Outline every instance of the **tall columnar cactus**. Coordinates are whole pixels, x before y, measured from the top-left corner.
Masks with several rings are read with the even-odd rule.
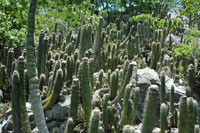
[[[6,67],[7,71],[5,72],[7,72],[7,76],[10,77],[11,77],[12,73],[12,65],[14,57],[14,52],[12,48],[10,50],[9,48],[7,59]]]
[[[35,61],[34,46],[34,36],[35,24],[35,20],[36,4],[37,0],[31,0],[30,2],[30,6],[28,16],[28,22],[27,41],[26,47],[27,55],[27,65],[29,81],[30,88],[30,92],[31,100],[32,110],[34,114],[34,118],[37,126],[39,130],[39,132],[46,133],[48,133],[48,130],[46,124],[42,107],[42,104],[39,89],[37,68],[36,67]]]
[[[160,109],[161,107],[160,112],[160,125],[161,133],[165,133],[165,131],[167,128],[167,108],[165,104],[166,103],[162,103]]]
[[[42,61],[41,63],[42,59],[41,61],[42,57],[43,44],[43,40],[45,35],[43,31],[41,31],[39,37],[39,43],[38,47],[37,60],[37,64],[38,76],[40,76],[41,72],[41,65]]]
[[[18,68],[16,69],[18,69],[20,82],[19,83],[19,101],[20,117],[20,122],[22,130],[22,133],[31,133],[31,129],[28,117],[28,114],[26,108],[26,97],[25,82],[24,65],[25,65],[24,61],[24,57],[22,56],[20,56],[19,59]]]
[[[174,85],[171,86],[170,100],[170,127],[174,127],[175,124],[174,123],[175,119],[174,118],[175,113],[174,115],[175,112],[174,101],[174,94],[175,96],[174,92],[175,94]]]
[[[99,77],[98,77],[100,85],[100,88],[103,87],[103,79],[104,71],[101,69],[99,72]]]
[[[20,108],[19,101],[20,90],[19,86],[20,82],[19,73],[16,71],[14,71],[12,78],[12,112],[14,127],[14,132],[19,133],[20,131],[21,126],[20,123],[20,110],[19,106]]]
[[[64,133],[74,133],[75,124],[72,118],[68,118],[65,130],[64,129]]]
[[[125,127],[124,125],[123,132],[124,133],[135,133],[134,127],[127,125]]]
[[[94,59],[92,58],[90,59],[89,60],[89,64],[90,78],[91,87],[93,90],[94,86],[94,82],[93,71],[93,67]]]
[[[84,109],[86,124],[87,128],[89,125],[90,117],[92,109],[92,103],[91,99],[92,91],[90,87],[89,77],[90,79],[89,73],[89,69],[88,58],[83,58],[82,61],[80,73],[80,84],[82,95],[83,109]]]
[[[165,103],[166,102],[165,99],[166,92],[165,85],[165,73],[163,70],[161,73],[161,103]]]
[[[158,43],[153,42],[152,45],[151,59],[151,68],[155,70],[157,69],[157,64],[159,60],[160,56],[160,50],[161,52],[160,48],[160,44]]]
[[[128,108],[128,103],[130,96],[130,92],[131,90],[129,85],[127,85],[125,90],[124,99],[124,104],[122,114],[121,116],[120,129],[123,129],[124,125],[126,124],[127,120],[128,116],[127,118]]]
[[[42,47],[42,52],[41,50],[42,53],[40,61],[41,59],[41,67],[40,74],[45,73],[45,66],[47,57],[48,47],[49,41],[48,37],[44,37]]]
[[[106,112],[105,115],[105,120],[104,127],[106,131],[109,131],[111,128],[111,121],[112,111],[112,107],[109,105],[108,105],[105,112]]]
[[[43,90],[43,86],[44,86],[46,81],[46,77],[45,74],[41,74],[40,76],[39,85],[39,90],[42,91]]]
[[[191,97],[187,99],[187,106],[188,114],[188,118],[189,132],[193,133],[194,131],[195,125],[197,121],[195,120],[197,120],[197,116],[196,111],[197,113],[197,108],[195,107],[195,103],[192,97]]]
[[[112,73],[111,76],[111,85],[110,86],[111,90],[111,94],[110,99],[112,100],[116,97],[117,93],[118,81],[118,76],[116,72],[116,71]]]
[[[67,71],[66,76],[66,86],[69,87],[71,85],[72,81],[72,66],[71,68],[72,64],[72,60],[71,57],[68,57],[66,62],[67,66],[66,64],[67,69],[66,67]]]
[[[103,114],[102,118],[103,120],[103,124],[106,125],[106,110],[108,105],[109,97],[110,97],[109,94],[105,94],[103,97],[103,103],[102,110]]]
[[[180,133],[189,133],[189,128],[188,123],[189,125],[188,121],[188,117],[187,102],[187,98],[186,96],[182,96],[180,100],[179,111],[179,120],[178,124],[179,122],[178,127],[178,129]]]
[[[158,86],[154,85],[152,85],[148,88],[148,92],[146,98],[145,106],[144,110],[142,130],[141,133],[147,133],[152,132],[152,131],[154,127],[154,123],[155,119],[156,107],[158,103],[158,102],[157,98],[159,97],[159,93]]]
[[[4,78],[5,74],[5,66],[0,64],[0,88],[2,89],[4,84],[4,80],[5,76]]]
[[[79,79],[75,78],[74,80],[73,78],[72,89],[71,98],[70,109],[69,116],[74,120],[72,121],[76,122],[78,109],[80,100],[80,90]]]
[[[188,78],[188,86],[193,90],[194,89],[195,81],[195,77],[194,68],[193,64],[190,64],[188,68],[188,75],[189,73]]]
[[[93,48],[93,54],[94,62],[95,66],[97,66],[97,62],[99,51],[100,53],[101,43],[101,34],[103,26],[103,19],[104,18],[100,17],[98,22],[99,22],[97,29],[95,40]]]
[[[133,63],[129,63],[128,69],[124,78],[122,79],[123,81],[119,91],[117,95],[114,99],[114,100],[111,101],[111,104],[115,104],[119,102],[121,99],[124,93],[126,85],[128,84],[131,78],[134,65]]]
[[[92,112],[90,120],[89,129],[88,133],[98,133],[99,126],[100,112],[98,108],[95,108]]]
[[[134,109],[131,114],[131,118],[129,119],[131,119],[130,123],[131,125],[135,125],[136,119],[136,115],[138,107],[139,101],[139,95],[140,91],[139,87],[137,87],[135,88],[134,97]]]
[[[4,47],[3,56],[2,63],[6,66],[7,59],[8,47]]]
[[[62,88],[63,84],[63,73],[62,69],[58,69],[56,73],[56,77],[54,83],[55,81],[51,95],[46,99],[48,99],[47,103],[44,104],[43,109],[46,110],[50,109],[55,103],[57,99],[58,98]]]

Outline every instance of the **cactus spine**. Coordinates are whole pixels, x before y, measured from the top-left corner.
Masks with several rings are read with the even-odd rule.
[[[146,101],[144,111],[142,130],[141,133],[147,133],[152,132],[152,131],[154,127],[155,115],[157,103],[157,100],[158,102],[157,97],[159,96],[159,92],[158,87],[159,86],[153,85],[149,87],[148,92],[146,97]]]
[[[70,111],[69,115],[73,120],[75,123],[77,118],[77,113],[79,104],[80,96],[80,88],[79,81],[76,77],[75,79],[73,79],[72,87],[71,102],[70,107]]]
[[[89,131],[88,133],[98,133],[99,126],[99,122],[100,112],[98,108],[95,108],[92,112],[90,120]]]

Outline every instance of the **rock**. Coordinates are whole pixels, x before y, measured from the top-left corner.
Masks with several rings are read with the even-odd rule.
[[[10,115],[6,121],[5,119],[1,125],[0,130],[2,133],[7,133],[8,131],[12,131],[13,130],[13,126],[12,115]]]
[[[103,97],[104,94],[109,92],[109,88],[101,88],[97,90],[96,90],[92,97],[92,103],[95,103],[97,97],[99,96]]]
[[[179,45],[179,44],[181,40],[182,39],[178,36],[174,36],[176,35],[171,34],[172,43],[175,43],[175,45]],[[167,43],[165,44],[169,43],[170,37],[170,33],[167,37],[165,42]]]
[[[39,131],[37,127],[33,129],[32,132],[33,133],[39,133]]]
[[[171,129],[170,133],[178,133],[178,128],[171,128]]]
[[[69,113],[70,101],[70,97],[66,97],[65,101],[63,102],[59,102],[52,107],[52,109],[45,112],[46,119],[47,121],[54,120],[65,120],[67,117]]]
[[[3,93],[1,89],[0,91],[0,102],[1,104],[3,97]]]

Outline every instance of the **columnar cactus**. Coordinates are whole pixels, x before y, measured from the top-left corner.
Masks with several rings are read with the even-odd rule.
[[[68,118],[66,128],[65,127],[64,133],[74,133],[75,124],[72,118]]]
[[[7,59],[8,47],[4,47],[3,56],[2,62],[6,67]]]
[[[160,112],[160,125],[161,133],[165,133],[165,131],[167,128],[167,108],[165,104],[166,103],[162,103],[160,109],[161,107]]]
[[[84,109],[86,124],[87,128],[89,125],[90,117],[92,109],[92,103],[91,99],[92,91],[90,87],[89,74],[89,69],[88,58],[83,58],[82,61],[80,73],[80,84],[82,95],[83,109]]]
[[[111,85],[110,86],[111,90],[111,94],[110,99],[112,100],[116,97],[117,93],[118,82],[119,80],[118,81],[118,76],[116,72],[116,71],[112,73],[111,76]]]
[[[188,114],[188,118],[189,132],[193,133],[194,131],[195,125],[197,121],[195,120],[197,120],[197,116],[196,111],[197,113],[197,108],[195,107],[195,103],[192,97],[191,97],[187,99],[187,106]]]
[[[124,99],[124,104],[122,114],[121,116],[120,129],[124,129],[123,128],[126,123],[128,116],[127,118],[128,107],[128,103],[130,96],[130,92],[131,90],[129,85],[127,85],[125,90]]]
[[[43,90],[43,86],[44,86],[46,81],[46,77],[45,74],[41,74],[40,76],[39,85],[39,90],[42,91]]]
[[[41,53],[42,52],[41,57],[40,61],[41,59],[41,63],[40,66],[41,64],[41,69],[39,74],[46,73],[45,72],[45,66],[47,57],[48,47],[48,42],[49,44],[48,40],[49,41],[48,37],[44,37],[42,45],[42,49]],[[37,75],[39,76],[41,75]]]
[[[186,96],[182,96],[180,100],[179,111],[179,120],[178,129],[180,133],[189,133],[188,118],[187,103],[187,98]]]
[[[155,118],[156,107],[158,103],[157,102],[158,100],[157,99],[159,95],[159,93],[158,86],[154,85],[153,85],[149,87],[148,92],[146,98],[145,106],[144,110],[143,121],[142,129],[141,133],[147,133],[152,132],[153,128],[154,128],[154,124]]]
[[[133,125],[135,125],[136,119],[136,115],[138,107],[139,101],[139,95],[140,91],[139,87],[137,87],[135,88],[134,97],[134,111],[132,111],[130,124]]]
[[[19,57],[18,69],[20,82],[19,83],[19,99],[18,103],[19,101],[20,117],[20,122],[22,130],[22,133],[31,133],[31,127],[29,122],[28,115],[26,108],[26,97],[25,82],[24,65],[25,65],[24,61],[24,57],[22,56]]]
[[[98,108],[95,108],[92,112],[90,120],[89,130],[88,133],[98,133],[99,126],[100,112]]]
[[[110,97],[109,94],[105,94],[103,97],[103,103],[102,110],[103,114],[102,118],[103,120],[103,124],[106,125],[106,110],[108,105],[109,97]]]
[[[124,125],[123,132],[121,133],[135,133],[134,127],[127,125],[125,127]]]
[[[175,123],[174,125],[174,114],[175,116],[174,112],[175,114],[174,100],[174,94],[175,96],[174,92],[175,94],[174,85],[171,86],[170,100],[170,126],[173,127],[174,127]]]
[[[12,73],[12,65],[14,57],[14,52],[12,48],[10,50],[9,48],[7,59],[6,63],[7,61],[6,66],[7,71],[5,72],[7,72],[7,76],[10,77],[11,77]]]
[[[41,61],[42,57],[43,44],[43,40],[45,35],[43,31],[41,31],[39,37],[39,43],[38,47],[37,60],[37,64],[38,76],[40,76],[41,72],[41,63],[42,59]]]
[[[0,88],[3,88],[4,82],[5,70],[5,66],[4,65],[0,65]]]
[[[19,73],[16,71],[14,71],[12,78],[12,112],[14,127],[14,132],[19,133],[20,131],[21,126],[20,123],[20,108],[18,107],[20,107],[19,103],[20,105],[19,100],[20,90],[19,86],[20,82]]]
[[[56,73],[56,77],[54,83],[55,81],[51,95],[48,97],[48,99],[47,103],[44,104],[43,109],[46,110],[50,109],[55,103],[61,91],[63,84],[63,74],[62,69],[58,69]]]
[[[151,68],[155,70],[157,69],[157,64],[159,60],[160,54],[160,50],[161,52],[160,48],[160,44],[158,43],[153,42],[152,45],[151,59]]]
[[[99,73],[98,80],[99,78],[100,88],[103,87],[103,79],[104,71],[101,69]]]
[[[119,91],[117,95],[111,102],[111,104],[114,104],[118,103],[121,99],[124,93],[126,85],[128,84],[131,78],[134,65],[133,63],[129,63],[128,69],[124,78],[122,79],[123,81]]]
[[[32,110],[34,114],[34,118],[37,126],[39,130],[39,132],[46,133],[48,133],[48,131],[45,120],[44,115],[42,108],[42,104],[39,90],[38,77],[37,77],[38,75],[36,66],[35,62],[34,43],[34,39],[35,21],[36,4],[36,0],[31,0],[30,2],[30,6],[28,16],[28,21],[27,40],[26,48],[27,54],[27,65],[29,81],[30,88],[30,92],[31,100]]]
[[[161,103],[165,103],[165,95],[166,91],[165,86],[165,73],[163,70],[161,73]]]
[[[74,120],[72,121],[76,122],[78,109],[80,100],[80,90],[79,79],[75,78],[74,80],[73,78],[72,89],[71,98],[70,109],[69,116]]]
[[[194,89],[195,81],[195,77],[194,68],[193,64],[190,64],[188,68],[188,75],[189,73],[188,78],[188,86],[193,90]]]

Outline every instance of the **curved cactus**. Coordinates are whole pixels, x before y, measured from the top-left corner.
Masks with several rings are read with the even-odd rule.
[[[99,126],[100,112],[98,108],[95,108],[92,112],[90,120],[89,130],[88,133],[93,133],[98,132]]]
[[[55,103],[61,91],[63,84],[63,74],[62,69],[58,69],[56,73],[56,77],[54,83],[55,81],[54,86],[52,92],[49,98],[48,99],[47,103],[44,104],[43,109],[46,110],[50,109]]]
[[[27,66],[29,79],[30,91],[31,100],[32,110],[34,114],[34,118],[36,122],[36,124],[39,130],[39,132],[46,133],[48,133],[48,131],[45,120],[44,115],[44,113],[42,109],[42,104],[39,90],[38,79],[38,75],[35,62],[34,43],[34,36],[35,24],[35,20],[36,2],[38,0],[31,0],[30,2],[30,6],[28,16],[28,22],[27,41],[26,47],[27,55]]]
[[[73,78],[72,89],[71,98],[70,109],[69,116],[74,120],[72,121],[76,122],[78,109],[79,104],[80,100],[80,90],[79,81],[76,77],[74,80]]]
[[[151,85],[148,90],[147,97],[146,95],[146,100],[144,110],[143,122],[142,129],[141,133],[147,133],[152,132],[153,128],[154,128],[154,124],[155,118],[156,107],[158,103],[157,102],[158,100],[157,99],[159,95],[159,93],[158,86],[154,85]]]

